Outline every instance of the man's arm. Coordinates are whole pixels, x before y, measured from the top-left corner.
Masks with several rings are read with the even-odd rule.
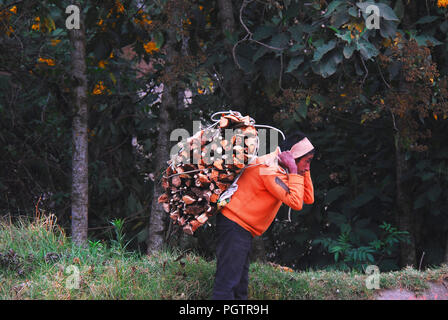
[[[306,171],[304,175],[304,193],[303,202],[306,204],[310,204],[314,203],[314,190],[312,181],[310,171]]]
[[[304,185],[305,177],[298,174],[291,173],[287,175],[279,173],[273,173],[271,174],[261,174],[260,176],[266,188],[273,196],[281,201],[290,207],[295,210],[301,210],[303,206],[304,198],[304,193],[305,187]],[[310,200],[310,194],[307,195],[307,200]]]

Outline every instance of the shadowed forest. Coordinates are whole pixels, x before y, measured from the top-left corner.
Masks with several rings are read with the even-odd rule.
[[[271,228],[253,241],[252,260],[287,266],[295,270],[326,269],[363,271],[367,265],[377,265],[382,272],[399,270],[407,266],[422,269],[448,263],[448,62],[448,0],[411,1],[307,0],[248,0],[70,1],[0,0],[0,215],[14,218],[54,213],[59,224],[76,244],[93,247],[112,238],[127,249],[155,256],[167,248],[192,251],[207,260],[214,260],[215,240],[214,216],[191,236],[172,223],[158,199],[162,192],[161,179],[177,137],[170,137],[175,129],[182,128],[193,134],[193,120],[209,126],[214,112],[231,110],[287,133],[297,129],[306,133],[317,150],[311,166],[315,201],[288,216],[288,207],[282,206]],[[74,5],[81,10],[67,10],[68,5]]]

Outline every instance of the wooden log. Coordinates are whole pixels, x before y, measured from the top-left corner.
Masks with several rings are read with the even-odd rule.
[[[222,115],[219,123],[219,127],[222,128],[226,128],[229,124],[230,123],[229,120],[230,119],[228,119],[223,116]]]
[[[188,195],[184,195],[182,198],[182,201],[188,205],[188,204],[192,204],[192,203],[196,202],[196,199]]]
[[[176,175],[177,176],[173,176],[171,179],[171,184],[176,187],[179,187],[181,185],[181,181],[180,177]]]
[[[170,199],[171,198],[167,195],[169,194],[164,193],[160,195],[158,199],[158,203],[168,203]]]
[[[200,224],[204,224],[208,219],[208,217],[207,213],[204,213],[200,215],[201,216],[196,217],[196,219]]]
[[[204,211],[204,207],[200,205],[190,205],[186,206],[185,210],[184,210],[186,214],[195,215],[197,215]]]
[[[175,221],[177,221],[180,215],[179,214],[179,210],[177,210],[175,211],[170,213],[170,218]]]
[[[214,167],[220,170],[223,170],[222,163],[223,165],[223,160],[221,159],[219,159],[215,161],[214,160],[213,165]]]
[[[212,203],[216,203],[219,198],[219,195],[215,193],[213,193],[210,198],[210,202]]]

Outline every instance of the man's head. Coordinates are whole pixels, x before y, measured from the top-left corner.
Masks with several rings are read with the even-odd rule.
[[[294,158],[295,162],[297,166],[298,172],[305,172],[310,170],[310,163],[314,156],[315,151],[314,147],[306,136],[302,132],[297,130],[291,134],[286,137],[286,139],[279,144],[281,151],[290,151]]]

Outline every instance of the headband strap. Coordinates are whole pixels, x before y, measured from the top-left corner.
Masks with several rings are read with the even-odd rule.
[[[290,150],[294,158],[296,159],[306,154],[314,149],[314,147],[309,140],[305,137],[305,138],[301,140],[292,147],[291,150]]]

